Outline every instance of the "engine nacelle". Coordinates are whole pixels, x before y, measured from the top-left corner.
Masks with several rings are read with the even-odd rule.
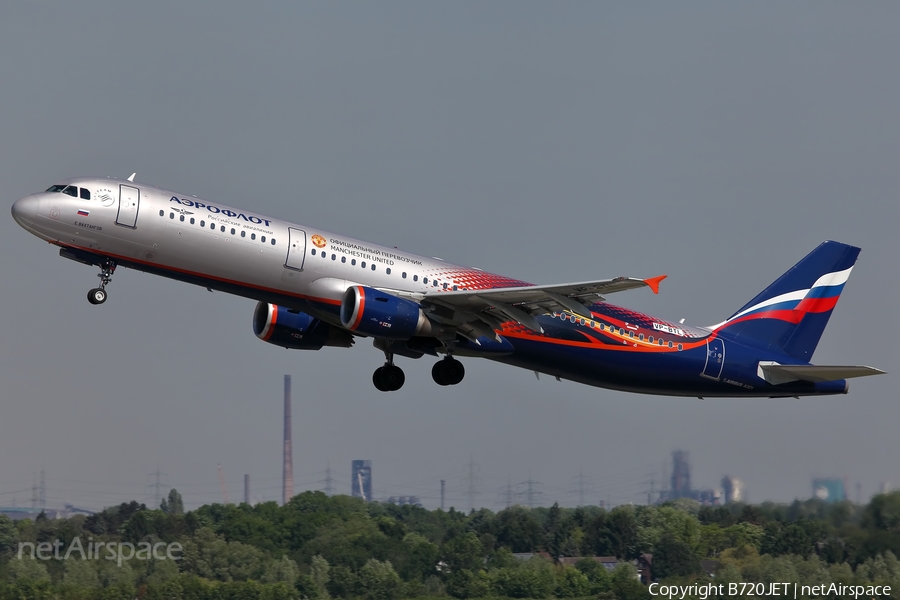
[[[266,342],[290,349],[300,349],[317,350],[325,346],[351,347],[354,338],[349,332],[333,326],[305,313],[266,303],[260,301],[255,308],[253,319],[253,329],[256,336]]]
[[[398,340],[407,340],[416,335],[427,336],[435,334],[435,328],[416,302],[398,297],[375,289],[363,286],[352,286],[345,291],[340,311],[341,323],[347,329],[378,338]]]

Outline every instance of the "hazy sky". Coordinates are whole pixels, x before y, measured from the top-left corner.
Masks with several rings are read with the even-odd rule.
[[[232,500],[241,498],[243,473],[251,474],[254,500],[280,496],[283,374],[294,379],[294,453],[296,489],[320,489],[329,464],[339,492],[348,493],[351,459],[372,459],[376,496],[418,494],[429,509],[439,505],[439,480],[447,480],[447,504],[467,508],[466,462],[477,462],[477,505],[502,507],[501,486],[534,479],[543,503],[576,504],[576,477],[583,472],[588,502],[638,502],[666,475],[674,448],[690,452],[695,486],[712,488],[726,473],[744,479],[751,501],[805,499],[813,476],[846,477],[853,499],[859,482],[865,499],[885,481],[900,485],[896,371],[900,157],[900,5],[892,3],[395,3],[85,2],[7,2],[0,7],[0,172],[4,205],[71,175],[137,176],[138,181],[538,283],[668,274],[658,297],[643,289],[612,296],[613,303],[698,325],[720,322],[826,238],[860,245],[864,249],[814,359],[821,364],[872,364],[892,374],[852,382],[848,396],[794,399],[707,400],[640,396],[561,382],[483,360],[464,359],[468,377],[457,387],[440,388],[430,380],[431,359],[398,359],[408,378],[400,393],[378,393],[370,377],[384,357],[364,339],[351,350],[289,351],[264,344],[251,333],[253,302],[125,269],[116,272],[105,306],[89,306],[84,294],[97,283],[96,270],[58,257],[56,250],[19,228],[4,209],[0,233],[4,285],[0,286],[0,505],[29,505],[32,483],[44,468],[49,505],[72,503],[97,508],[133,498],[150,501],[154,470],[183,493],[187,507],[221,500],[215,465],[221,464]]]

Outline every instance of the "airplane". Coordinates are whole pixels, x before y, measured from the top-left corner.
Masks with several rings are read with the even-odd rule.
[[[822,366],[809,363],[861,249],[831,240],[823,243],[727,319],[710,327],[688,326],[609,304],[606,295],[646,287],[656,294],[665,275],[648,278],[621,277],[556,285],[539,285],[374,244],[136,182],[133,175],[127,179],[74,177],[17,200],[10,209],[16,222],[27,231],[59,248],[60,256],[99,268],[100,285],[87,293],[90,304],[104,304],[113,272],[121,266],[256,300],[252,321],[254,335],[268,343],[291,349],[319,350],[324,347],[350,347],[357,338],[370,337],[386,361],[373,372],[373,383],[379,391],[399,391],[406,378],[394,357],[444,356],[432,368],[432,379],[441,386],[458,385],[466,372],[458,357],[480,357],[555,377],[602,388],[657,395],[709,397],[792,397],[848,393],[848,378],[884,373],[869,366]]]

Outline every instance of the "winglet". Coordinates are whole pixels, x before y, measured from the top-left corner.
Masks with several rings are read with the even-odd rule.
[[[645,279],[643,281],[646,285],[650,287],[654,294],[659,294],[659,285],[661,281],[668,277],[665,275],[661,275],[656,277]]]

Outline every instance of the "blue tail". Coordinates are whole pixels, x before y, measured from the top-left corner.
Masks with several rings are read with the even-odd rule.
[[[860,248],[833,241],[826,241],[819,246],[724,322],[714,327],[717,332],[747,344],[762,347],[809,363],[858,256]]]

